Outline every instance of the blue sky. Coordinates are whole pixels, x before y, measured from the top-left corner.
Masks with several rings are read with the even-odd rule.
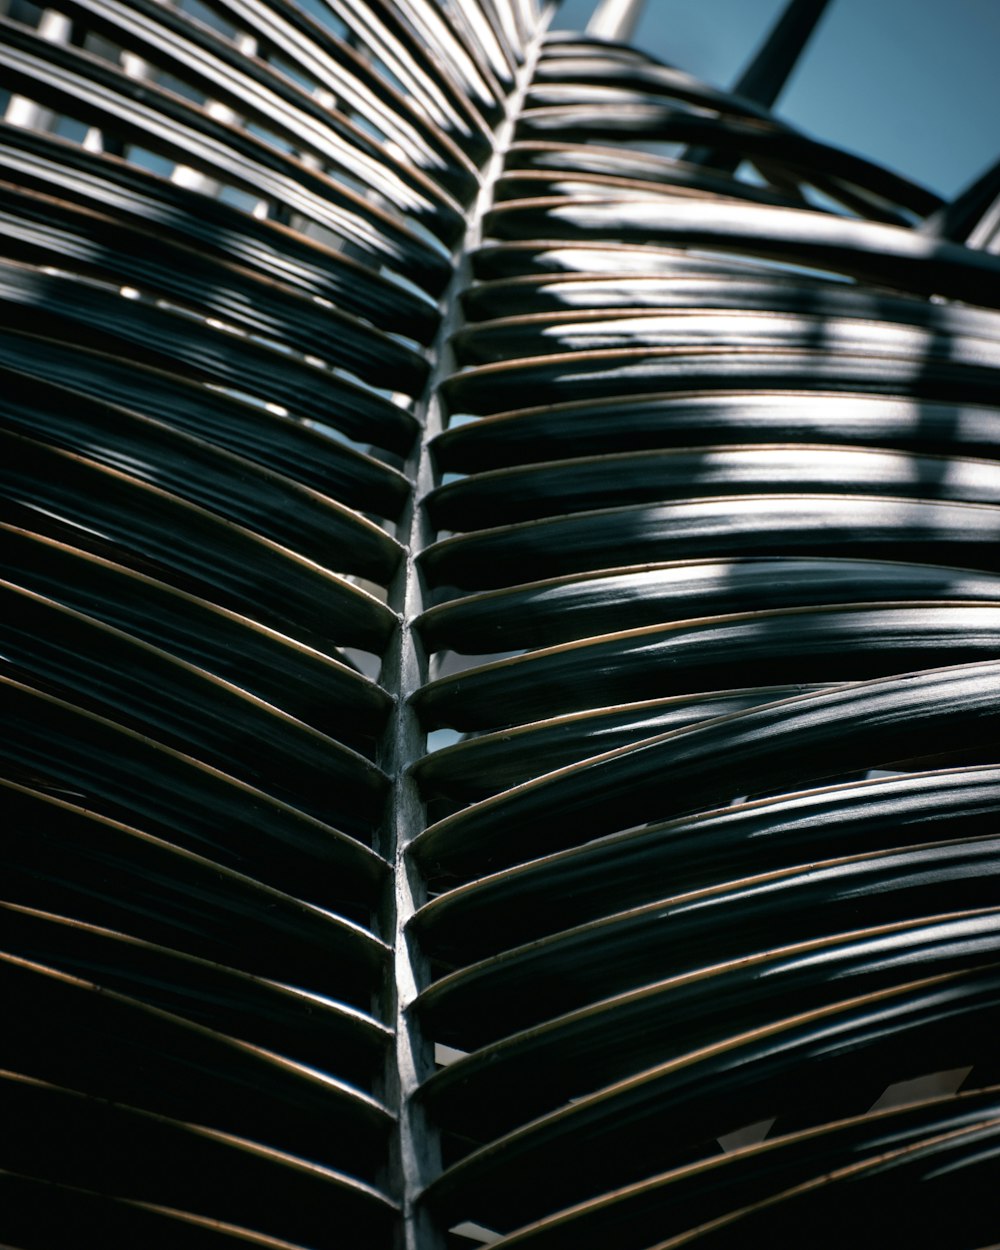
[[[777,113],[808,133],[878,161],[950,198],[1000,156],[1000,0],[832,0],[777,105]],[[783,0],[649,0],[635,41],[654,54],[719,86],[730,86],[785,4]],[[581,29],[594,7],[594,0],[565,0],[555,26]]]

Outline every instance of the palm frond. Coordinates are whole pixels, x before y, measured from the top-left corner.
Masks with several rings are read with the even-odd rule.
[[[1000,1016],[1000,914],[996,905],[1000,649],[1000,260],[990,252],[993,175],[951,205],[899,175],[801,134],[769,113],[774,91],[756,79],[727,94],[608,38],[555,32],[533,0],[180,0],[71,0],[54,11],[11,0],[0,38],[7,104],[0,130],[0,328],[4,702],[2,954],[9,1021],[3,1040],[2,1240],[25,1250],[74,1239],[83,1221],[104,1243],[179,1246],[621,1247],[841,1240],[975,1246],[1000,1237],[989,1189],[999,1116],[993,1039]],[[823,7],[796,4],[799,40]]]

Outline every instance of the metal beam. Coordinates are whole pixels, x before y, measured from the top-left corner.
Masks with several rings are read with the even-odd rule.
[[[629,42],[633,37],[645,5],[645,0],[601,0],[594,13],[587,27],[587,34],[600,38],[621,42]]]
[[[783,14],[775,24],[764,43],[732,89],[734,93],[771,108],[790,76],[815,27],[826,9],[828,0],[790,0]]]
[[[771,108],[785,85],[812,33],[827,7],[828,0],[789,0],[787,6],[758,51],[732,89],[733,94]],[[700,147],[686,149],[681,158],[691,164],[708,166],[731,174],[742,159],[737,154]]]

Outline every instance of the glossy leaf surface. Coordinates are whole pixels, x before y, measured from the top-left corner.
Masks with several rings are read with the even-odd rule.
[[[796,0],[734,91],[713,87],[611,39],[556,31],[537,0],[70,0],[53,10],[11,0],[0,19],[0,706],[0,961],[6,1022],[0,1038],[0,1241],[16,1250],[45,1250],[90,1236],[106,1246],[459,1249],[477,1244],[580,1250],[926,1240],[975,1250],[1000,1238],[993,1193],[998,1129],[1000,700],[1000,322],[992,172],[952,203],[892,171],[794,130],[770,109],[822,5]]]

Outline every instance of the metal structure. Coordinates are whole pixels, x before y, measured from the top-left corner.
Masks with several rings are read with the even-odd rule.
[[[995,173],[950,205],[906,179],[794,131],[767,110],[823,6],[795,0],[734,94],[713,89],[622,44],[639,6],[607,2],[589,34],[554,33],[533,0],[67,0],[55,11],[12,0],[1,26],[0,321],[4,704],[0,1242],[24,1250],[92,1240],[108,1246],[575,1250],[818,1244],[983,1246],[1000,1238],[993,1188],[1000,1119],[994,1040],[1000,1019],[997,811],[1000,789],[1000,260],[993,254]]]

